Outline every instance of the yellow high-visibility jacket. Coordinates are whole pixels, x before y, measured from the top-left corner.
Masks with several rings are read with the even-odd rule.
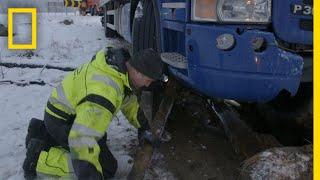
[[[46,112],[57,121],[61,121],[71,126],[68,137],[68,145],[70,149],[71,156],[73,164],[77,159],[81,162],[89,163],[95,167],[98,173],[103,174],[101,165],[99,159],[100,148],[97,141],[103,137],[112,119],[120,109],[132,125],[139,129],[140,125],[137,116],[139,106],[135,95],[125,96],[125,89],[130,89],[128,78],[128,73],[119,71],[116,66],[111,65],[106,62],[106,50],[101,50],[96,55],[91,62],[85,64],[76,70],[67,75],[63,81],[53,91],[50,97],[46,108]]]

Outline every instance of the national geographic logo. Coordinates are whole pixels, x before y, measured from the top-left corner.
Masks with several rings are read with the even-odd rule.
[[[35,8],[8,8],[8,49],[21,50],[27,50],[36,49],[37,47],[37,33],[36,35],[37,29],[37,9]],[[13,19],[14,14],[18,14],[17,13],[27,14],[31,14],[31,21],[32,19],[31,26],[31,36],[32,36],[30,44],[22,44],[24,43],[14,44],[13,41]]]

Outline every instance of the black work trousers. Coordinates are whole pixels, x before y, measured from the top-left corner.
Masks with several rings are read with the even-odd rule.
[[[26,137],[29,138],[36,138],[41,140],[45,142],[46,145],[44,150],[48,151],[51,147],[55,147],[59,146],[65,149],[70,152],[68,144],[68,137],[72,124],[69,124],[64,121],[53,116],[45,112],[44,121],[34,118],[29,122],[33,122],[33,127],[28,131],[38,131],[36,132],[28,132],[33,134],[34,137]],[[110,151],[106,143],[107,139],[107,134],[105,134],[98,142],[100,149],[99,161],[102,167],[103,175],[106,180],[113,177],[117,169],[117,161]],[[81,179],[80,177],[77,178]]]

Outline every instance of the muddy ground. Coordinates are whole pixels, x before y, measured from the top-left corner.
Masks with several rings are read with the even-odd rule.
[[[162,144],[159,151],[164,155],[164,159],[166,164],[172,173],[179,179],[190,180],[195,179],[202,180],[225,179],[237,179],[239,172],[239,168],[241,161],[238,156],[234,152],[231,145],[223,134],[213,132],[205,128],[188,113],[187,114],[183,108],[176,107],[173,111],[168,122],[167,131],[171,133],[172,140]]]
[[[227,138],[223,131],[211,130],[204,126],[199,116],[194,116],[197,107],[183,106],[176,105],[169,117],[166,130],[171,134],[171,141],[164,143],[160,146],[160,151],[164,156],[164,163],[177,179],[190,180],[236,179],[240,179],[247,176],[240,176],[241,168],[245,161],[245,158],[239,154],[236,154],[230,142]],[[280,135],[271,131],[263,133],[265,134],[256,133],[263,142],[262,151],[273,147],[292,146],[301,146],[310,144],[312,140],[304,141],[310,138],[305,132],[311,132],[309,128],[304,128],[300,125],[291,121],[287,122],[283,119],[277,119],[287,126],[279,126],[277,121],[271,123],[274,130],[283,132]],[[294,148],[294,151],[290,151],[286,152],[289,157],[294,156],[299,153],[306,157],[311,158],[311,161],[294,161],[290,162],[295,166],[299,166],[298,171],[295,171],[296,174],[293,179],[301,179],[298,177],[309,177],[303,179],[310,179],[312,176],[312,168],[306,168],[301,172],[301,164],[305,164],[305,167],[312,166],[312,151],[306,153],[298,148]],[[283,169],[292,167],[286,158],[279,160],[276,158],[270,162],[277,161],[277,165]],[[253,119],[258,120],[260,116],[254,113],[254,118],[248,116],[248,114],[242,112],[242,117],[252,129],[256,130],[256,127],[251,125],[248,119]],[[288,170],[284,172],[276,173],[276,177],[292,177]],[[213,116],[211,118],[212,124],[217,127],[217,117]],[[297,126],[296,131],[293,132],[292,125]],[[274,177],[275,174],[269,174],[265,177]],[[264,171],[276,170],[272,168]],[[259,124],[265,124],[261,120]],[[312,149],[312,145],[307,147]],[[253,149],[256,145],[252,144]]]

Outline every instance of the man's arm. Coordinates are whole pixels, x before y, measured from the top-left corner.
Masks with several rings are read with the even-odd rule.
[[[105,89],[99,93],[98,88],[95,88],[95,93],[90,93],[79,102],[76,111],[77,115],[70,131],[68,140],[71,154],[73,168],[78,179],[103,179],[103,171],[101,165],[99,161],[100,149],[98,142],[105,134],[106,129],[109,125],[116,110],[116,96]],[[102,92],[108,92],[110,93],[100,93]]]
[[[138,129],[138,136],[140,144],[142,144],[146,142],[154,146],[158,146],[159,142],[159,140],[154,137],[150,130],[150,128],[148,120],[145,115],[144,111],[139,104],[136,95],[132,95],[127,97],[126,98],[121,108],[121,110],[125,116],[132,125]]]
[[[122,103],[121,110],[124,115],[130,123],[131,124],[137,129],[141,127],[141,126],[138,120],[137,116],[139,109],[139,105],[138,103],[137,98],[133,93],[132,95],[126,96]]]
[[[135,96],[133,93],[132,95],[128,96],[125,98],[121,107],[121,110],[122,112],[130,123],[135,127],[138,129],[142,130],[146,130],[149,129],[148,121],[144,114],[143,110],[142,109],[139,105],[136,94]]]

